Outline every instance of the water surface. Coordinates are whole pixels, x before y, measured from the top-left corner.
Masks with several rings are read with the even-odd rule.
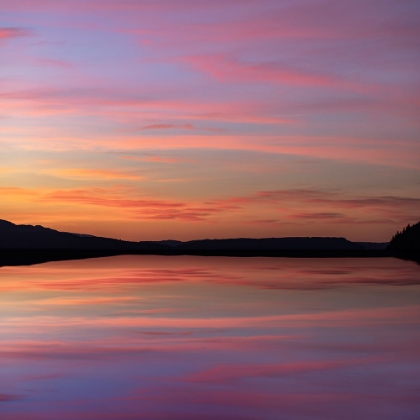
[[[170,420],[260,420],[419,419],[420,412],[420,265],[394,259],[319,259],[123,256],[79,261],[56,262],[26,267],[0,267],[0,419],[5,420],[115,420],[119,419]]]

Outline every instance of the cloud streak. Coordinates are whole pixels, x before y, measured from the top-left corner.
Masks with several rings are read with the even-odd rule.
[[[9,40],[16,38],[30,36],[31,32],[26,29],[21,28],[9,27],[0,27],[0,43]]]
[[[61,189],[33,189],[0,187],[4,205],[8,205],[11,211],[18,202],[22,208],[34,206],[42,210],[42,214],[50,221],[39,223],[61,230],[69,230],[69,226],[61,226],[59,222],[52,225],[51,220],[59,220],[64,217],[74,220],[83,220],[94,211],[98,220],[108,220],[112,218],[117,222],[106,236],[136,240],[145,239],[144,232],[134,237],[132,230],[125,232],[121,230],[121,223],[156,223],[163,222],[171,224],[176,222],[185,223],[185,228],[189,239],[198,239],[206,237],[214,237],[213,227],[224,226],[230,220],[250,230],[257,229],[263,233],[255,236],[296,236],[296,230],[304,236],[325,236],[325,232],[317,229],[331,229],[331,236],[343,236],[355,241],[352,235],[362,229],[366,232],[379,228],[384,232],[382,241],[388,241],[394,232],[402,226],[415,221],[420,211],[420,199],[415,196],[389,196],[385,195],[371,196],[361,196],[337,190],[301,189],[292,189],[257,191],[245,195],[176,199],[169,195],[156,196],[138,189],[135,182],[144,182],[142,176],[130,171],[121,172],[96,170],[80,171],[59,170],[46,172],[60,179],[77,179],[81,182],[100,182],[104,186]],[[32,213],[15,211],[10,218],[13,222],[34,224]],[[240,234],[228,230],[215,237],[254,236],[244,232],[242,227]],[[209,226],[209,233],[194,234],[192,226],[205,226]],[[70,231],[98,234],[87,229],[71,227]],[[166,232],[160,237],[153,233],[150,239],[163,239],[171,235]],[[278,229],[278,233],[273,235],[273,229]]]
[[[0,28],[1,64],[0,93],[2,162],[8,162],[7,168],[0,168],[0,188],[9,188],[0,209],[4,217],[84,231],[89,221],[95,219],[94,234],[120,236],[115,223],[132,222],[136,229],[119,228],[123,237],[161,238],[163,232],[183,239],[214,235],[241,235],[260,237],[274,232],[278,235],[353,235],[359,239],[386,240],[396,229],[418,217],[417,197],[419,144],[418,139],[419,78],[418,25],[420,10],[416,2],[303,0],[298,2],[270,0],[180,1],[139,2],[135,1],[18,1],[1,4],[6,18]],[[291,190],[326,191],[339,189],[334,196],[290,196]],[[284,203],[255,194],[254,191],[283,191]],[[50,163],[43,167],[36,160],[47,153]],[[297,169],[301,161],[310,159],[314,164]],[[116,154],[141,158],[113,159]],[[12,188],[31,189],[31,196]]]

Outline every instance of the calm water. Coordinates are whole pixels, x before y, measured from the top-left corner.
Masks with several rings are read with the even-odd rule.
[[[123,257],[51,263],[27,267],[0,267],[0,419],[5,420],[108,420],[127,419],[209,420],[392,419],[420,419],[420,265],[393,259],[304,259],[169,257]]]

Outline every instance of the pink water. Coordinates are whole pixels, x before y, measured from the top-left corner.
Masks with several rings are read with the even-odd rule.
[[[135,420],[272,420],[420,419],[420,266],[414,263],[391,259],[302,259],[126,256],[78,261],[49,263],[27,267],[0,267],[0,420]]]

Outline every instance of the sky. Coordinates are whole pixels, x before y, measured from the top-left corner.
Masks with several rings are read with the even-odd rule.
[[[348,0],[148,0],[0,0],[0,218],[17,223],[38,224],[61,230],[135,240],[286,236],[343,236],[356,241],[388,241],[397,230],[420,219],[420,3],[415,0]]]

